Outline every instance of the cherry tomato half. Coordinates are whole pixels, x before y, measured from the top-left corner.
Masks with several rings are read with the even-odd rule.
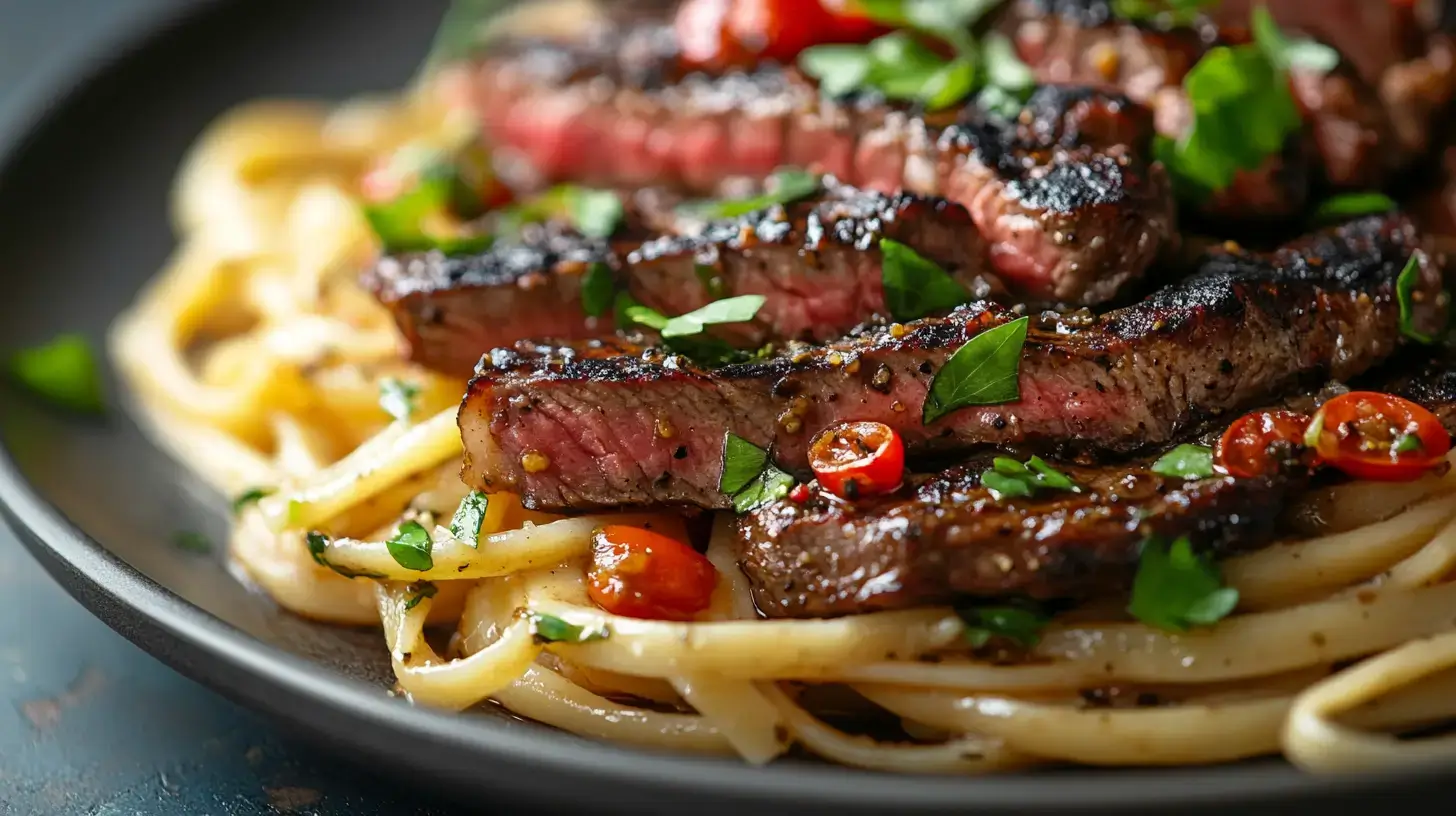
[[[1227,429],[1215,448],[1215,462],[1231,475],[1241,478],[1252,478],[1276,472],[1282,464],[1295,457],[1302,448],[1309,417],[1305,414],[1289,411],[1258,411],[1240,417]]]
[[[1306,443],[1313,447],[1321,460],[1356,478],[1387,481],[1405,481],[1415,479],[1440,463],[1451,447],[1451,439],[1438,418],[1425,408],[1399,397],[1375,392],[1351,392],[1329,400],[1316,413],[1309,426]]]
[[[828,428],[815,437],[810,446],[810,464],[821,485],[842,498],[853,500],[860,497],[893,491],[902,484],[904,472],[904,446],[898,434],[886,424],[875,422],[843,422]]]
[[[868,19],[854,14],[837,14],[814,0],[686,0],[679,8],[674,25],[682,58],[690,66],[719,70],[752,67],[761,59],[790,63],[805,49],[818,44],[867,42],[887,30]]]
[[[708,559],[684,543],[644,528],[621,525],[609,525],[594,532],[592,560],[588,573],[588,592],[593,601],[611,614],[648,620],[687,621],[708,607],[717,582],[717,571]]]

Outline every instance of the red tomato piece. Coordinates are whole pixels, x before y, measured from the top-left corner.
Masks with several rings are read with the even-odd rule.
[[[1310,422],[1307,439],[1321,460],[1356,478],[1386,481],[1413,480],[1440,464],[1451,447],[1451,438],[1437,417],[1421,406],[1396,396],[1374,392],[1350,392],[1325,402]]]
[[[810,451],[810,464],[822,486],[842,498],[853,500],[863,496],[892,492],[902,484],[904,473],[904,445],[898,434],[886,424],[875,422],[843,422],[827,428],[812,440]]]
[[[682,58],[689,66],[717,70],[752,67],[761,60],[772,60],[787,64],[793,62],[803,50],[818,44],[865,42],[886,32],[885,28],[862,16],[838,13],[815,0],[686,0],[679,8],[675,21],[675,29]]]
[[[1246,415],[1235,421],[1220,439],[1215,449],[1215,462],[1231,475],[1241,478],[1252,478],[1276,472],[1281,463],[1293,458],[1302,448],[1309,417],[1305,414],[1289,411],[1258,411]]]
[[[717,582],[717,571],[708,559],[684,543],[644,528],[611,524],[596,531],[593,537],[593,557],[588,573],[588,592],[592,600],[608,612],[620,616],[652,620],[687,621],[708,607]]]

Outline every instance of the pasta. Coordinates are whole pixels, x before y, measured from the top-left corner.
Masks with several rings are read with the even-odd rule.
[[[708,552],[722,581],[709,613],[685,624],[608,615],[587,600],[583,584],[592,531],[603,524],[652,522],[654,515],[559,518],[525,512],[510,495],[490,496],[477,543],[461,540],[444,523],[466,492],[456,477],[461,449],[453,408],[464,384],[399,361],[392,320],[354,281],[377,248],[355,205],[360,174],[368,159],[408,143],[449,143],[459,126],[430,97],[409,95],[324,109],[294,104],[255,104],[230,113],[206,134],[185,161],[173,200],[180,245],[165,270],[115,326],[111,349],[158,441],[226,496],[257,488],[270,493],[243,511],[233,531],[231,558],[284,608],[323,622],[382,627],[400,691],[421,704],[462,711],[490,700],[520,715],[579,734],[651,749],[737,756],[766,763],[797,746],[832,762],[889,771],[978,774],[1064,761],[1093,765],[1206,764],[1280,752],[1319,773],[1456,755],[1450,740],[1399,740],[1393,734],[1456,715],[1456,479],[1449,475],[1396,486],[1343,485],[1307,499],[1304,516],[1317,535],[1230,561],[1224,573],[1243,598],[1239,613],[1206,630],[1174,635],[1120,618],[1070,617],[1047,630],[1026,664],[978,662],[963,643],[964,622],[950,609],[878,613],[826,620],[759,620],[728,546],[729,521],[718,519]],[[849,708],[899,720],[914,738],[883,739],[840,730],[815,707],[815,689],[838,689]],[[383,540],[408,518],[433,531],[432,563],[422,570],[402,567]],[[394,420],[376,406],[380,382],[405,379],[419,390],[417,415]],[[540,643],[530,616],[543,614],[611,637],[589,642]],[[456,630],[451,650],[438,654],[423,633],[436,624]],[[1101,707],[1084,695],[1094,688],[1145,705]],[[307,533],[327,532],[326,560],[311,552]]]

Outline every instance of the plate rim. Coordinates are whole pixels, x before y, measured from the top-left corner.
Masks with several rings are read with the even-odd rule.
[[[499,763],[494,781],[520,775],[514,786],[525,791],[536,774],[562,774],[632,789],[605,793],[605,800],[670,802],[679,795],[712,796],[707,806],[817,807],[864,813],[890,806],[902,812],[956,812],[1047,808],[1069,813],[1134,808],[1157,812],[1173,808],[1244,802],[1262,806],[1375,793],[1439,781],[1450,766],[1437,765],[1338,777],[1314,777],[1228,766],[1106,772],[1071,771],[1062,784],[1046,784],[1042,773],[971,777],[894,775],[808,763],[753,768],[735,759],[666,754],[575,737],[540,724],[509,732],[481,717],[462,724],[460,716],[392,700],[377,687],[263,642],[184,599],[138,571],[75,525],[25,478],[6,445],[0,444],[0,512],[27,550],[62,587],[95,617],[169,666],[239,703],[321,736],[336,730],[341,719],[371,727],[368,736],[343,747],[345,752],[398,760],[400,743],[447,749],[467,762],[433,767],[440,780],[459,790],[482,789],[477,758]],[[48,136],[58,118],[77,103],[105,72],[128,62],[238,0],[188,0],[126,15],[113,33],[97,38],[86,54],[24,85],[9,121],[0,126],[0,194],[4,194],[24,157]],[[113,407],[113,420],[137,424],[130,413]],[[571,795],[529,787],[536,795]]]

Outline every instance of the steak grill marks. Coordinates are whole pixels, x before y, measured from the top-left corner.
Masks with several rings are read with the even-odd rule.
[[[1016,313],[984,302],[965,306],[948,317],[882,328],[825,346],[788,351],[768,361],[703,372],[684,360],[614,340],[562,347],[523,343],[484,358],[461,411],[467,482],[483,489],[517,491],[531,508],[575,510],[660,503],[722,508],[729,502],[717,489],[725,433],[730,431],[768,449],[786,469],[803,471],[812,434],[837,420],[879,420],[897,429],[914,456],[986,445],[1030,445],[1041,449],[1128,452],[1170,440],[1191,423],[1263,400],[1302,380],[1347,379],[1388,357],[1400,342],[1394,281],[1421,241],[1404,217],[1366,218],[1262,256],[1223,249],[1207,254],[1194,275],[1132,306],[1095,318],[1046,322],[1032,328],[1021,358],[1019,403],[962,409],[926,427],[919,421],[931,378],[957,348],[981,332],[1012,320]],[[1445,325],[1439,266],[1428,255],[1416,285],[1414,319],[1426,331]],[[533,463],[550,463],[531,472],[520,463],[528,452]]]
[[[1105,299],[1112,286],[1096,285],[1101,279],[1142,273],[1174,233],[1174,202],[1162,170],[1146,161],[1152,123],[1145,110],[1114,95],[1045,90],[1016,126],[990,120],[972,108],[929,119],[869,98],[842,101],[822,100],[813,84],[791,69],[766,66],[751,74],[677,76],[675,56],[651,30],[633,29],[583,44],[522,43],[473,67],[461,67],[446,83],[480,115],[488,141],[508,159],[517,158],[545,179],[624,188],[661,184],[699,195],[714,195],[728,179],[760,180],[782,165],[828,173],[849,184],[890,194],[900,191],[947,199],[965,206],[987,245],[993,270],[1010,286],[1036,300],[1090,303]]]

